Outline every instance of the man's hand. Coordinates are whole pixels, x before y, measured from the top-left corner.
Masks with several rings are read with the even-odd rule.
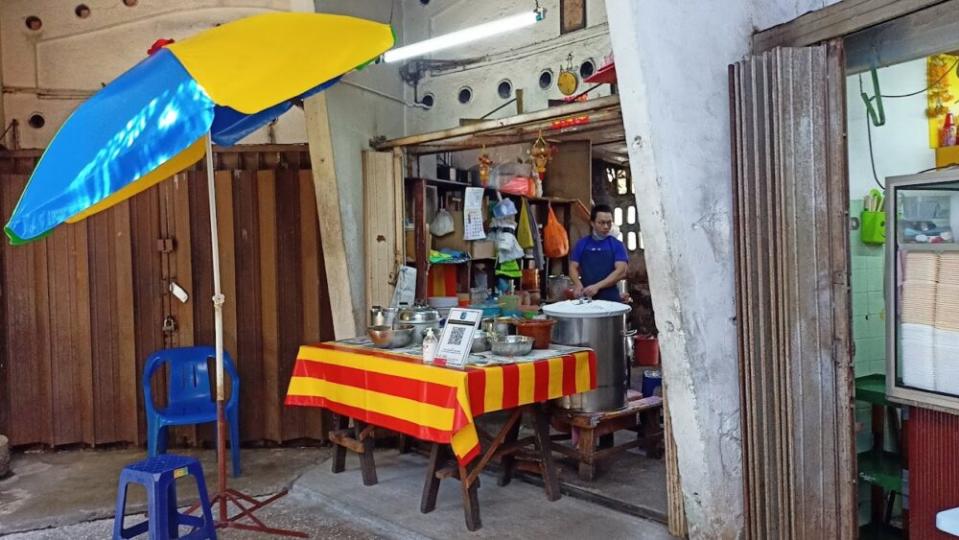
[[[582,289],[582,295],[591,298],[597,295],[600,289],[594,284],[589,286]]]
[[[573,287],[573,299],[579,298],[583,296],[584,290],[583,286],[580,284],[575,284]]]

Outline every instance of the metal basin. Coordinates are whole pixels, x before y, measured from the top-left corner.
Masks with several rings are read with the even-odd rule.
[[[375,346],[382,348],[398,348],[407,346],[413,341],[415,328],[411,325],[407,324],[398,324],[393,327],[384,325],[378,326],[373,326],[368,328],[368,335]]]
[[[498,336],[490,341],[491,349],[494,355],[510,357],[513,356],[520,356],[529,354],[532,348],[534,340],[530,337],[517,335],[511,335],[509,336]]]
[[[490,348],[489,337],[486,331],[480,330],[476,330],[474,333],[471,349],[471,353],[476,353],[488,351]]]

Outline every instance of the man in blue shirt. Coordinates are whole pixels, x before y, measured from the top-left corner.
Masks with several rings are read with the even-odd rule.
[[[593,207],[590,218],[592,230],[592,234],[579,240],[571,252],[570,272],[574,287],[574,293],[576,297],[586,296],[592,298],[613,301],[621,301],[620,295],[616,287],[617,282],[625,277],[627,270],[628,256],[624,243],[609,235],[613,225],[613,213],[609,206],[600,204]]]

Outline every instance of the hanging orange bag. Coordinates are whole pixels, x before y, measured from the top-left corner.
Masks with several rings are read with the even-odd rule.
[[[547,221],[544,227],[543,232],[544,239],[543,244],[544,254],[549,258],[561,258],[566,256],[569,251],[569,240],[567,231],[559,222],[551,206],[549,205]]]

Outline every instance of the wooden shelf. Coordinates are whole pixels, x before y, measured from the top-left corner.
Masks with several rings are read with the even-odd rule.
[[[553,197],[537,197],[520,195],[504,192],[491,188],[485,188],[486,194],[491,195],[499,194],[503,196],[521,197],[532,203],[547,203],[559,205],[569,205],[579,201],[573,199],[569,199]],[[460,182],[440,179],[407,177],[406,181],[419,180],[423,180],[429,185],[448,188],[465,190],[468,187],[476,187]]]

